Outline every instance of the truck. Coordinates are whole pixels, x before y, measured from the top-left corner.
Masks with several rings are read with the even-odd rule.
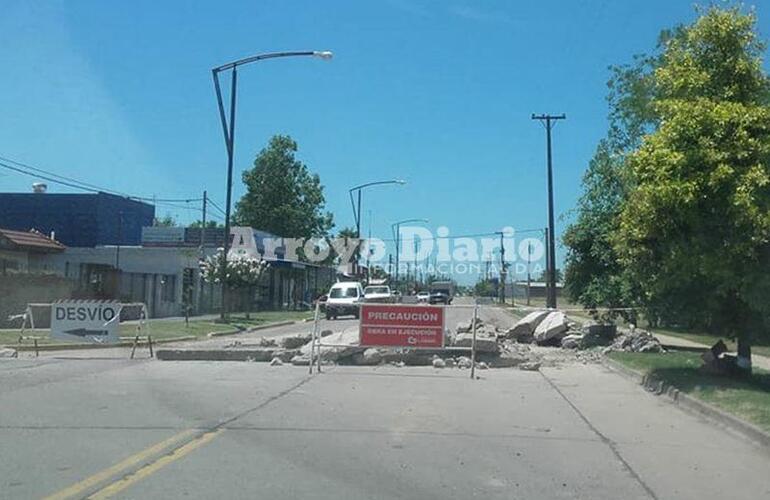
[[[451,304],[452,300],[453,300],[455,287],[454,282],[450,281],[435,281],[430,284],[429,291],[429,304],[437,304],[441,303],[447,305]]]

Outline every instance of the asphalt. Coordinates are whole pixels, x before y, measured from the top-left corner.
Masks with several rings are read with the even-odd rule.
[[[35,359],[0,359],[0,498],[87,498],[303,498],[436,498],[737,499],[770,497],[770,451],[687,413],[598,364],[567,364],[533,373],[511,369],[478,370],[479,378],[471,381],[467,370],[420,367],[330,367],[311,377],[303,367],[227,362],[162,362],[146,359],[67,359],[52,356]],[[352,328],[354,320],[331,322]],[[285,334],[284,327],[267,335]]]

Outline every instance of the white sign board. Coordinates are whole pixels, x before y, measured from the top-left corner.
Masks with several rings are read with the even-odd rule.
[[[120,302],[85,300],[69,300],[51,304],[51,339],[78,342],[105,343],[119,343],[119,338],[118,330],[121,306]]]

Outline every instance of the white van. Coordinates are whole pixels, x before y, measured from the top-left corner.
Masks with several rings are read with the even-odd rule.
[[[326,319],[335,319],[339,316],[344,315],[352,315],[357,319],[359,316],[359,306],[364,297],[363,289],[360,282],[340,282],[333,284],[329,292],[325,307],[326,313]]]

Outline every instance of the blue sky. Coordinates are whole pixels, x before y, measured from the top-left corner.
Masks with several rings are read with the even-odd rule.
[[[239,172],[251,166],[254,155],[274,133],[291,134],[300,144],[300,156],[325,184],[328,205],[339,227],[353,224],[347,190],[355,184],[386,178],[406,178],[407,186],[378,188],[365,192],[364,229],[371,209],[373,234],[390,238],[390,223],[403,218],[429,218],[431,228],[445,224],[454,235],[498,230],[502,227],[538,228],[546,225],[545,131],[529,118],[532,113],[566,113],[568,118],[554,129],[556,212],[566,218],[579,195],[579,182],[598,140],[606,133],[606,85],[608,65],[629,62],[633,54],[653,49],[659,29],[695,19],[693,4],[687,1],[552,1],[524,2],[481,0],[286,1],[45,1],[5,0],[0,25],[0,64],[7,69],[0,81],[0,155],[130,194],[164,197],[198,197],[205,188],[221,206],[224,201],[225,152],[210,76],[211,67],[251,54],[277,50],[334,50],[334,60],[297,59],[261,62],[239,72],[235,198],[243,193]],[[27,191],[32,179],[0,170],[0,191]],[[766,39],[770,29],[770,4],[757,4],[760,34]],[[159,214],[171,213],[184,223],[200,217],[195,210],[158,207]],[[64,192],[70,189],[51,185],[51,191]],[[556,224],[559,234],[567,221]]]

